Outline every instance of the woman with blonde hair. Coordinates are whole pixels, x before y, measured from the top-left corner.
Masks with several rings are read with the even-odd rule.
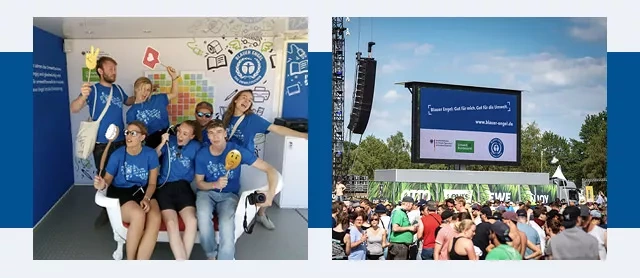
[[[167,67],[168,73],[172,80],[172,84],[170,92],[164,94],[163,92],[152,94],[152,89],[153,85],[150,79],[146,77],[140,77],[134,82],[135,102],[127,112],[126,117],[127,124],[136,120],[142,122],[147,126],[149,134],[145,141],[145,145],[155,149],[162,141],[162,136],[170,126],[169,115],[167,107],[172,99],[178,96],[178,84],[177,80],[179,76],[176,70],[172,67]]]
[[[228,141],[233,142],[255,153],[255,146],[254,139],[257,134],[266,134],[273,132],[282,136],[290,136],[308,139],[308,134],[296,131],[283,126],[275,125],[253,112],[253,100],[254,98],[253,91],[249,89],[245,89],[238,92],[232,99],[222,117],[223,124],[227,130]],[[256,219],[266,228],[270,230],[275,229],[275,224],[266,216],[266,206],[259,209]]]
[[[476,226],[472,219],[465,219],[456,223],[454,229],[458,233],[449,244],[448,248],[449,252],[449,260],[478,260],[478,256],[476,255],[476,251],[472,241],[472,239],[475,234],[475,230]]]

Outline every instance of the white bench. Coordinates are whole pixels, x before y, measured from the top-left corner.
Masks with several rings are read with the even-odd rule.
[[[243,165],[240,181],[241,187],[241,194],[235,216],[235,242],[244,232],[243,224],[245,212],[245,200],[247,196],[255,191],[267,191],[268,185],[266,174],[259,170],[249,166]],[[114,235],[114,239],[117,243],[117,247],[112,256],[114,260],[122,260],[124,251],[124,245],[126,241],[127,229],[122,219],[119,200],[114,198],[107,197],[105,192],[98,191],[95,196],[95,203],[100,206],[106,208]],[[169,238],[164,223],[162,223],[157,242],[169,242]],[[254,219],[258,209],[254,206],[249,205],[246,210],[247,214],[247,222],[250,223]],[[278,173],[278,181],[276,194],[282,191],[283,184],[283,179],[280,173]],[[217,227],[217,219],[213,218],[216,239],[220,239]],[[180,231],[184,232],[184,226],[183,221],[179,218],[180,226]],[[195,243],[199,243],[199,237],[197,234]]]

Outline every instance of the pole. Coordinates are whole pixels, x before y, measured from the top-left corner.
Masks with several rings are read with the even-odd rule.
[[[539,172],[543,172],[543,150],[541,150],[541,154],[540,165],[541,171]]]

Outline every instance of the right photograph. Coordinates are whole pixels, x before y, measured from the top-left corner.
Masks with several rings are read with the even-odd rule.
[[[332,260],[606,260],[607,251],[607,18],[375,18],[333,17],[332,21],[333,79],[333,122]]]

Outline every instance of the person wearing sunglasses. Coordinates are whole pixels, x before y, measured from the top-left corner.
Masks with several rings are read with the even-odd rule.
[[[123,222],[129,223],[126,241],[126,255],[128,260],[149,260],[155,248],[161,222],[161,216],[158,203],[153,196],[156,190],[159,162],[156,152],[151,148],[147,147],[142,144],[148,133],[144,124],[138,121],[132,121],[124,131],[126,145],[113,152],[106,167],[104,178],[97,175],[94,179],[94,187],[99,190],[107,190],[106,195],[111,198],[117,198],[120,204]]]
[[[203,144],[203,146],[208,146],[210,143],[209,139],[207,135],[206,127],[208,123],[210,123],[213,119],[213,107],[211,103],[204,101],[197,104],[195,110],[195,116],[196,120],[200,125],[202,132],[202,137],[201,141]]]
[[[135,98],[135,102],[126,113],[127,124],[135,120],[143,122],[147,126],[149,134],[145,140],[145,144],[151,148],[155,148],[160,144],[162,136],[170,125],[169,114],[167,108],[171,100],[178,96],[178,82],[179,76],[176,70],[172,67],[167,67],[167,71],[172,81],[170,92],[160,92],[153,94],[152,91],[153,85],[150,79],[146,77],[141,77],[136,80],[134,84]]]
[[[156,192],[156,196],[169,237],[170,246],[176,260],[188,260],[191,254],[197,233],[196,206],[195,194],[191,187],[191,183],[195,174],[195,157],[201,146],[199,138],[201,134],[199,124],[193,120],[187,120],[178,126],[176,135],[163,134],[161,143],[156,148],[157,155],[161,158],[161,172],[159,180],[160,185]],[[185,228],[181,238],[179,227],[178,213],[184,224]]]
[[[249,165],[260,170],[266,174],[268,182],[268,191],[264,192],[266,201],[255,205],[263,207],[270,206],[273,199],[278,181],[278,173],[275,168],[256,156],[254,153],[235,143],[226,141],[227,135],[222,121],[216,119],[210,122],[206,128],[211,145],[201,148],[196,155],[195,168],[195,178],[198,190],[196,194],[196,205],[200,243],[208,259],[233,260],[235,253],[235,214],[239,200],[241,166],[229,170],[225,168],[226,155],[234,149],[241,153],[240,164]],[[218,215],[219,239],[219,246],[215,239],[212,218],[214,212]]]
[[[227,130],[228,140],[237,144],[255,153],[255,146],[254,139],[257,134],[266,134],[273,132],[279,135],[296,137],[308,139],[308,134],[296,131],[283,126],[273,124],[253,112],[253,102],[254,96],[252,90],[246,89],[238,92],[232,99],[222,117],[223,124]],[[266,228],[270,230],[275,229],[275,226],[266,213],[266,208],[261,208],[258,212],[256,219]]]

